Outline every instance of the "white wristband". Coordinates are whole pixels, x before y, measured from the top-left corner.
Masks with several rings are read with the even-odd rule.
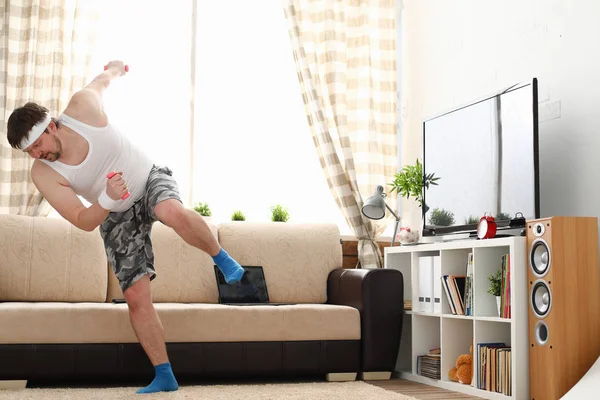
[[[98,202],[101,207],[105,209],[110,211],[113,207],[114,208],[117,203],[118,202],[110,198],[107,194],[105,189],[101,194],[98,199]]]

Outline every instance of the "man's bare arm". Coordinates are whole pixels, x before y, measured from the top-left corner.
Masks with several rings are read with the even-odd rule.
[[[111,61],[107,66],[106,70],[98,75],[85,87],[73,95],[65,111],[66,114],[82,122],[93,126],[102,127],[106,126],[108,119],[104,111],[103,102],[103,93],[110,85],[114,79],[126,73],[124,63],[120,61]]]
[[[104,90],[108,88],[114,79],[125,74],[127,72],[125,64],[121,61],[111,61],[106,65],[106,70],[94,78],[81,92],[95,94],[100,101],[100,105]]]
[[[85,207],[71,188],[60,182],[60,176],[48,166],[36,160],[31,171],[33,181],[40,192],[57,212],[64,218],[80,229],[91,232],[103,222],[109,214],[109,210],[104,209],[96,202],[89,207]]]

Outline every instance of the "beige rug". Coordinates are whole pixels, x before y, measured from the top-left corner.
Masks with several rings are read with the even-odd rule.
[[[79,388],[67,389],[36,389],[14,390],[0,390],[0,399],[22,400],[37,399],[68,400],[91,399],[105,400],[120,399],[180,399],[241,400],[302,400],[306,399],[343,400],[418,400],[414,398],[396,393],[360,381],[348,382],[288,383],[256,385],[252,384],[232,385],[180,386],[179,391],[168,393],[160,393],[139,395],[135,394],[136,388],[132,387],[93,389],[83,389]]]

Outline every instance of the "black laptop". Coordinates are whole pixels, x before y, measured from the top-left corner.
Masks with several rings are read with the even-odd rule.
[[[215,274],[217,282],[219,300],[219,304],[244,306],[261,305],[288,305],[294,303],[274,303],[270,302],[263,269],[261,266],[242,266],[245,272],[242,278],[239,282],[232,284],[228,284],[218,266],[214,265]]]

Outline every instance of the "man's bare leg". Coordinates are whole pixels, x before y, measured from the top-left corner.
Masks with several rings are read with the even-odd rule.
[[[173,391],[178,389],[178,384],[172,372],[166,349],[164,333],[164,329],[152,302],[151,296],[149,275],[145,275],[123,293],[128,305],[130,320],[135,333],[156,371],[156,376],[153,382],[147,387],[139,390],[138,393],[151,393],[161,391]]]
[[[177,234],[187,243],[204,251],[210,255],[215,263],[222,271],[228,283],[234,283],[238,281],[242,278],[244,271],[237,261],[230,257],[225,250],[221,248],[212,232],[202,216],[195,211],[185,208],[178,200],[170,199],[161,202],[155,206],[154,211],[156,215],[162,223],[174,229]]]

